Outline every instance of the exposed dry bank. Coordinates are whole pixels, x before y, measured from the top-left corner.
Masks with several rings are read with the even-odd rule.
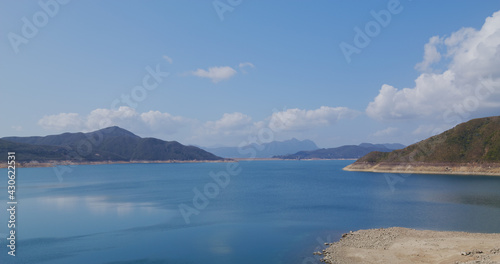
[[[26,162],[17,162],[16,165],[17,168],[22,168],[45,167],[52,167],[64,165],[92,165],[115,164],[133,164],[138,163],[142,164],[159,163],[209,163],[232,162],[237,162],[236,160],[230,159],[223,159],[219,160],[145,160],[123,161],[84,161],[80,162],[74,161],[54,161],[40,162],[36,161]],[[0,164],[0,168],[7,168],[7,163]]]
[[[343,264],[360,263],[382,263],[386,264],[407,263],[456,264],[467,264],[478,263],[487,264],[500,263],[500,234],[495,234],[418,230],[396,227],[395,228],[362,230],[343,235],[340,241],[332,244],[321,253],[324,257],[323,261],[327,263]]]
[[[482,164],[468,163],[414,163],[399,163],[381,162],[376,164],[365,162],[356,162],[344,168],[344,170],[349,171],[380,172],[378,173],[404,173],[427,174],[445,174],[468,175],[477,175],[500,176],[500,164],[496,163],[487,164],[483,163]]]
[[[438,173],[453,174],[486,175],[500,175],[500,116],[475,119],[469,121],[458,125],[440,134],[411,145],[403,149],[395,150],[391,152],[371,152],[345,168],[347,170],[379,172],[404,173],[429,173],[436,174]]]

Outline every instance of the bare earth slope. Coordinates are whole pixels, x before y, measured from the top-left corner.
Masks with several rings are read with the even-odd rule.
[[[362,230],[347,234],[338,242],[334,243],[324,251],[324,262],[338,264],[365,263],[369,264],[376,263],[392,264],[403,263],[461,264],[469,264],[476,263],[489,264],[500,263],[500,234],[454,232],[424,231],[397,227],[393,228]]]

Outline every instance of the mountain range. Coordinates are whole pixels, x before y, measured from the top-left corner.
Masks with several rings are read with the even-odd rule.
[[[385,152],[389,152],[395,149],[404,148],[404,145],[395,143],[379,144],[363,143],[359,145],[346,145],[334,148],[327,148],[319,149],[311,151],[300,151],[294,154],[283,155],[275,156],[275,158],[288,159],[356,159],[361,157],[373,151]]]
[[[342,146],[337,148],[321,149],[311,140],[299,140],[294,138],[284,141],[275,141],[264,144],[252,144],[241,147],[200,148],[193,146],[186,146],[174,141],[166,141],[154,138],[143,138],[117,126],[114,126],[87,133],[65,133],[56,135],[24,137],[5,137],[0,139],[0,151],[6,152],[13,151],[17,152],[16,161],[36,161],[40,162],[55,161],[95,162],[104,161],[163,161],[174,160],[181,161],[220,160],[227,158],[248,158],[252,156],[248,150],[252,150],[256,158],[269,158],[273,157],[287,159],[341,159],[358,158],[372,151],[389,152],[394,149],[405,147],[400,144],[375,144],[363,143],[357,146],[353,145]]]
[[[314,142],[310,140],[299,140],[294,138],[285,141],[273,141],[269,143],[261,144],[252,144],[241,147],[231,147],[203,148],[203,149],[212,153],[218,156],[226,158],[248,158],[252,155],[244,150],[252,149],[256,152],[255,158],[270,158],[274,156],[287,154],[294,153],[300,151],[306,151],[319,149]]]
[[[212,160],[222,160],[222,158],[197,147],[183,145],[175,141],[166,141],[154,138],[143,138],[117,126],[114,126],[88,133],[66,133],[57,135],[25,137],[5,137],[0,139],[0,151],[16,151],[16,160],[21,161],[59,161],[63,160],[76,161],[158,161],[177,160],[181,161]]]

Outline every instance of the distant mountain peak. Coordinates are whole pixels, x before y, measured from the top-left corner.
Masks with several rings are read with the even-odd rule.
[[[275,156],[276,158],[289,159],[347,159],[358,158],[363,156],[372,151],[378,151],[387,152],[392,151],[382,144],[361,143],[360,145],[344,145],[339,147],[333,148],[324,148],[311,151],[300,151],[294,154],[282,155]]]
[[[99,130],[87,133],[88,134],[93,134],[100,133],[104,134],[108,136],[128,136],[136,138],[140,138],[140,137],[129,131],[120,127],[116,126],[113,126],[105,128]]]
[[[317,145],[313,141],[309,140],[299,140],[295,138],[292,138],[287,140],[281,141],[274,141],[267,143],[260,144],[253,143],[249,145],[241,147],[230,147],[208,148],[202,148],[217,155],[226,158],[246,158],[250,157],[248,150],[253,148],[253,150],[255,153],[255,157],[260,158],[269,158],[278,155],[283,155],[291,153],[295,153],[302,150],[309,151],[318,149]]]

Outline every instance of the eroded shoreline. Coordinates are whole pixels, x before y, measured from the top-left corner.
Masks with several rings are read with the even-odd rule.
[[[36,161],[24,162],[21,161],[16,163],[16,167],[21,168],[49,167],[63,166],[74,165],[94,165],[117,164],[151,164],[174,163],[215,163],[234,162],[238,161],[231,159],[224,159],[222,160],[158,160],[146,161],[142,160],[132,161],[97,161],[93,162],[87,161],[83,162],[67,161],[54,161],[40,162]],[[0,164],[0,168],[7,168],[7,163],[2,163],[4,164]]]
[[[366,163],[354,163],[347,166],[342,170],[349,171],[374,172],[379,173],[392,173],[415,174],[438,174],[461,175],[493,176],[500,176],[500,164],[437,164],[429,164],[415,163],[411,164],[405,163],[384,163],[373,164],[365,162]]]
[[[143,161],[139,160],[135,161],[97,161],[93,162],[89,161],[82,162],[68,161],[45,161],[47,162],[32,161],[28,162],[20,161],[16,163],[16,167],[21,168],[49,167],[61,166],[66,165],[93,165],[116,164],[150,164],[173,163],[221,163],[228,162],[251,161],[297,161],[292,159],[268,158],[226,158],[222,160],[165,160]],[[302,161],[329,160],[356,160],[354,159],[303,159]],[[5,163],[0,164],[0,168],[7,168],[7,164]]]
[[[389,264],[406,263],[446,263],[469,264],[476,263],[489,264],[500,263],[500,234],[474,233],[441,231],[419,230],[397,227],[393,228],[361,230],[343,235],[340,241],[333,243],[322,252],[316,252],[323,256],[324,263],[339,264],[364,263],[385,263]]]

